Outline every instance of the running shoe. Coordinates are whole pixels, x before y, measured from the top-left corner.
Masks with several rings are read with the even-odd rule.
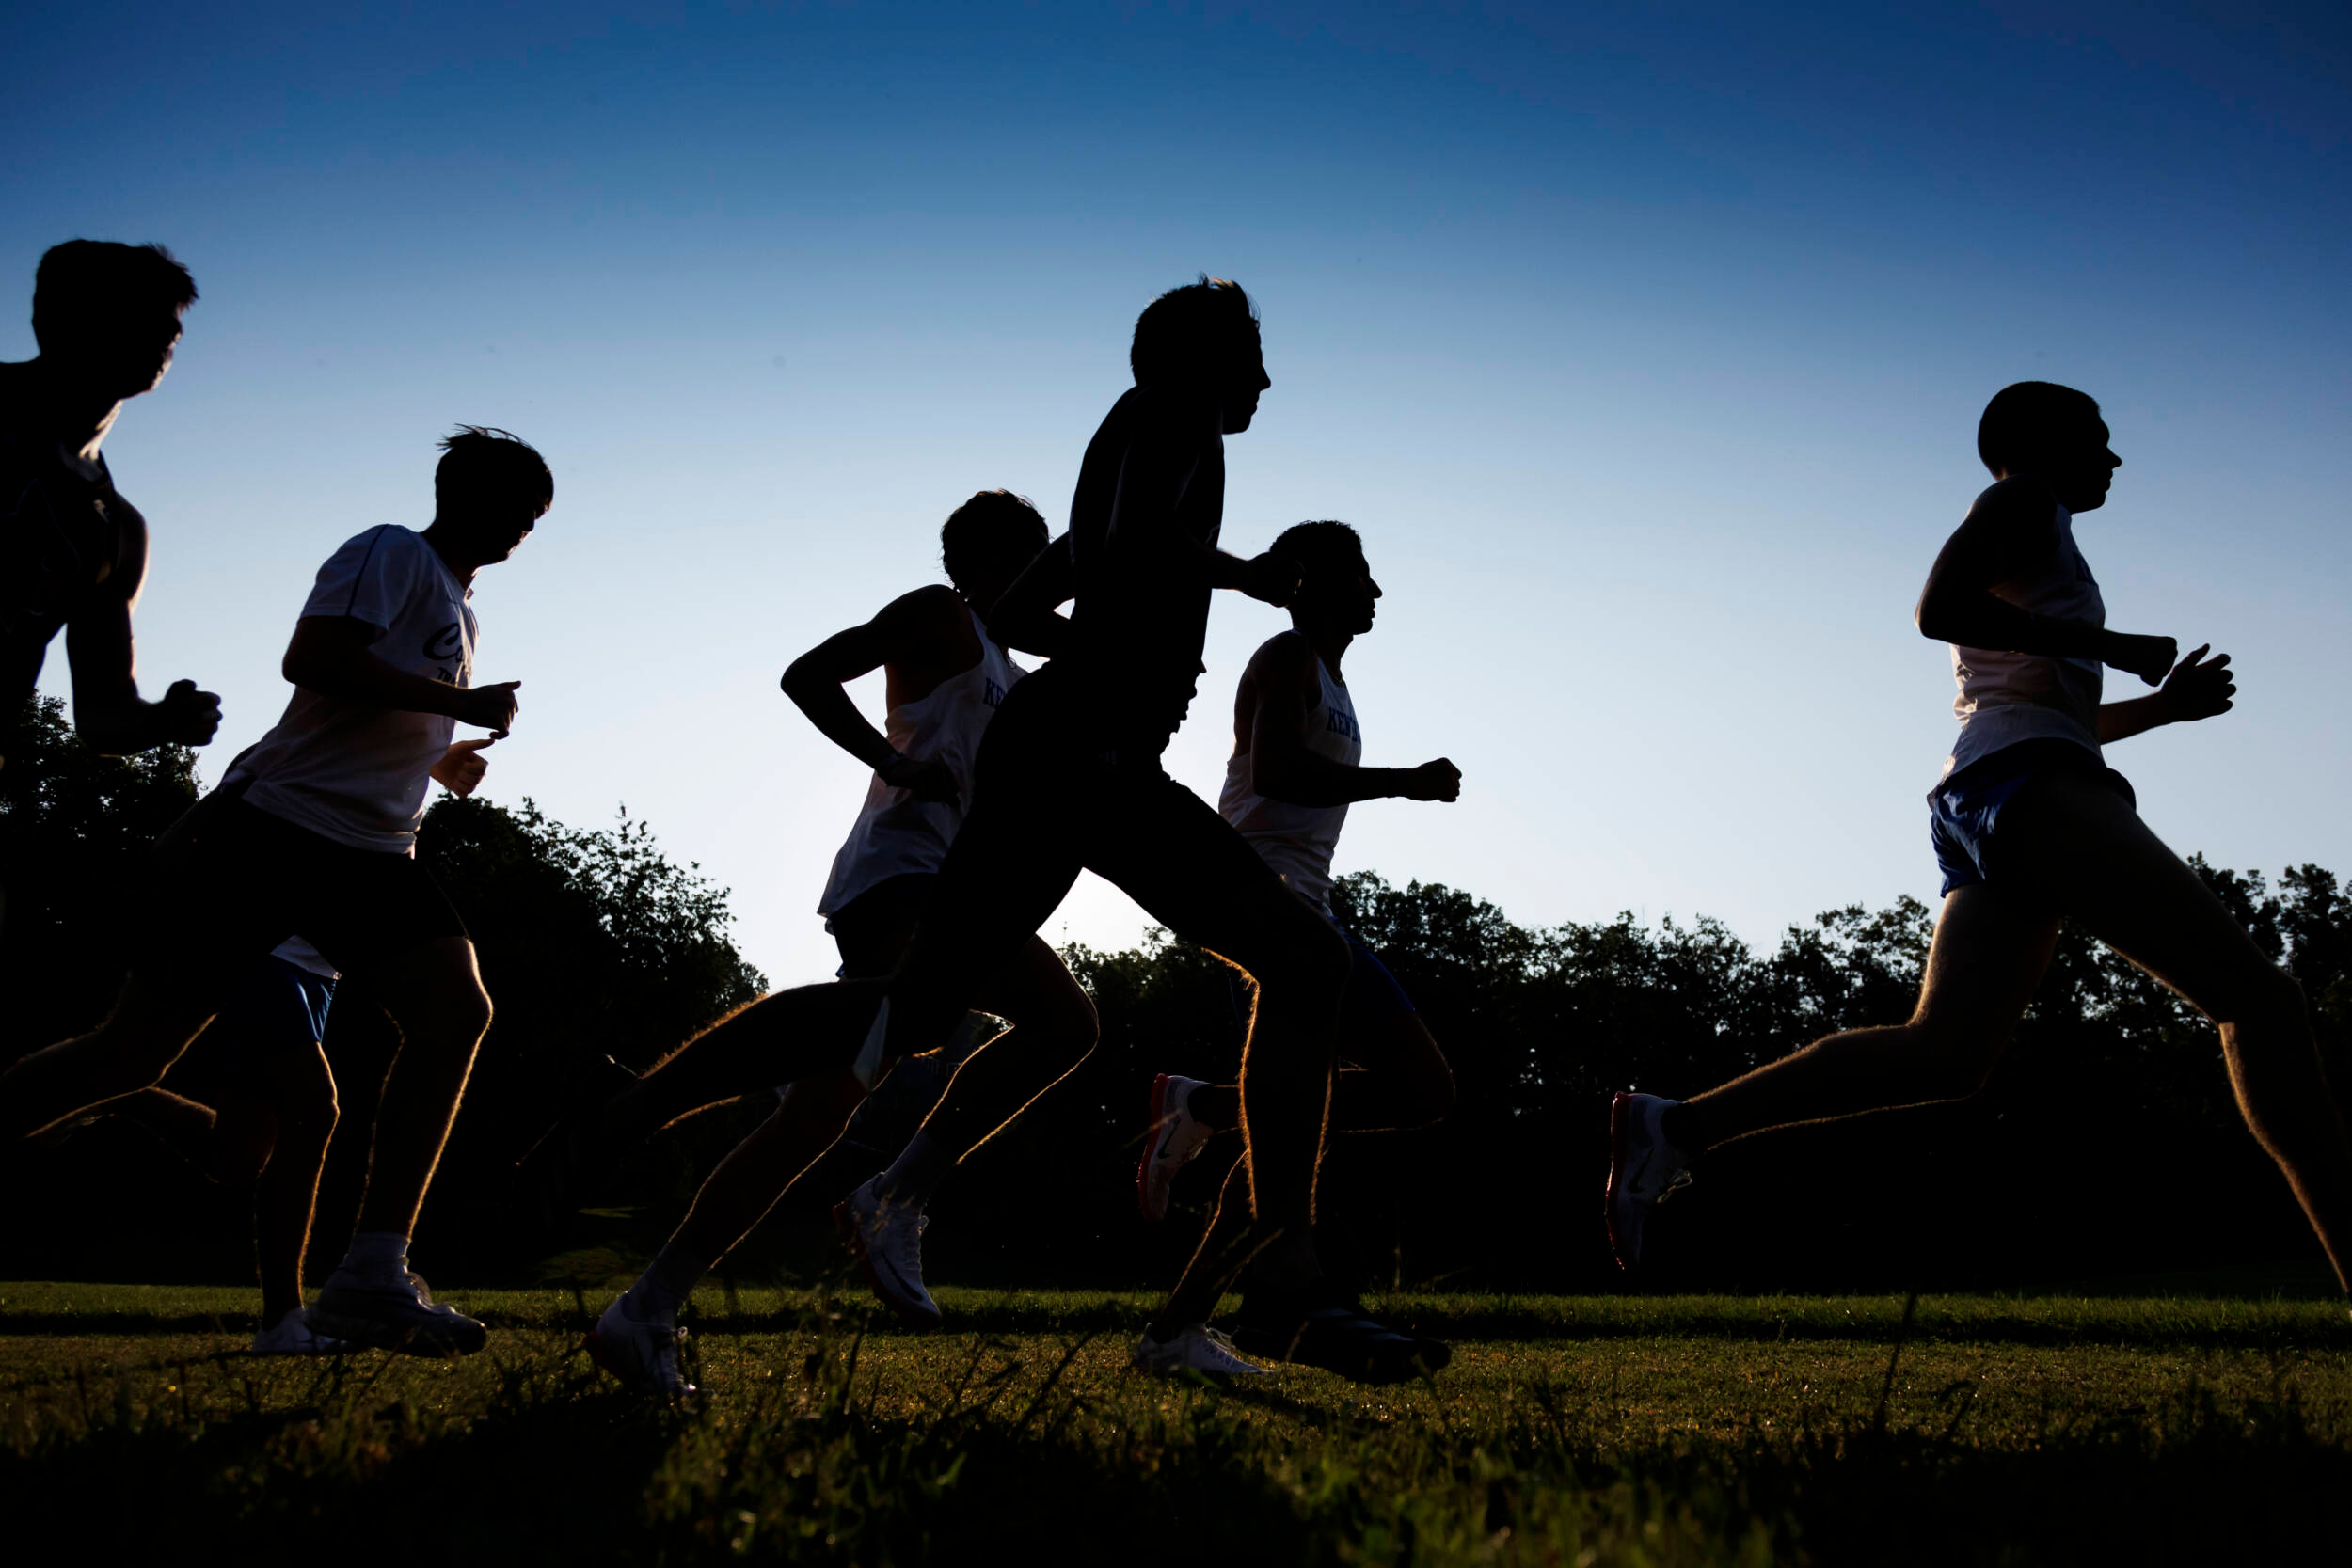
[[[470,1354],[482,1350],[486,1340],[485,1324],[434,1301],[423,1278],[403,1268],[398,1283],[364,1281],[345,1266],[337,1268],[306,1317],[311,1328],[357,1346],[388,1349],[412,1354],[436,1356]]]
[[[1678,1102],[1655,1096],[1620,1092],[1613,1100],[1611,1122],[1612,1158],[1605,1191],[1606,1220],[1612,1245],[1621,1269],[1632,1270],[1640,1261],[1645,1223],[1652,1205],[1692,1180],[1687,1158],[1665,1140],[1659,1129],[1661,1115]]]
[[[679,1352],[687,1333],[673,1323],[644,1323],[626,1315],[622,1299],[616,1298],[586,1336],[585,1348],[594,1364],[636,1392],[661,1399],[685,1399],[697,1393],[696,1386],[686,1381],[679,1365]]]
[[[348,1354],[360,1347],[319,1332],[310,1324],[306,1309],[294,1308],[286,1312],[274,1323],[263,1327],[256,1334],[249,1354],[269,1356],[314,1356]]]
[[[835,1224],[857,1258],[862,1273],[879,1299],[898,1316],[916,1328],[939,1328],[943,1315],[923,1282],[920,1242],[928,1222],[919,1206],[884,1199],[877,1194],[878,1175],[834,1207]]]
[[[1198,1157],[1213,1132],[1189,1114],[1188,1098],[1200,1081],[1165,1073],[1156,1076],[1152,1091],[1149,1127],[1136,1175],[1139,1210],[1146,1220],[1156,1224],[1166,1218],[1172,1181],[1178,1170]]]
[[[1391,1327],[1370,1317],[1355,1300],[1318,1289],[1287,1297],[1268,1297],[1257,1291],[1246,1298],[1234,1321],[1232,1341],[1241,1352],[1263,1358],[1319,1367],[1359,1383],[1381,1385],[1409,1381],[1434,1373],[1451,1361],[1450,1346]]]
[[[1198,1323],[1182,1328],[1165,1341],[1155,1338],[1147,1327],[1139,1338],[1131,1355],[1131,1368],[1162,1378],[1188,1370],[1216,1378],[1266,1375],[1269,1370],[1244,1359],[1225,1334],[1205,1324]]]

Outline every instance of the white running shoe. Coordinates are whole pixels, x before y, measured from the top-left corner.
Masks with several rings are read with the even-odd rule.
[[[419,1355],[472,1354],[486,1342],[486,1325],[446,1306],[434,1304],[426,1281],[408,1270],[401,1269],[398,1283],[366,1281],[345,1265],[333,1273],[307,1315],[310,1327],[359,1346],[388,1349]]]
[[[1133,1370],[1165,1377],[1185,1370],[1216,1377],[1267,1375],[1268,1370],[1242,1358],[1225,1334],[1202,1323],[1184,1327],[1165,1341],[1154,1338],[1148,1328],[1140,1335],[1130,1358]]]
[[[1612,1159],[1605,1189],[1606,1219],[1612,1244],[1621,1269],[1630,1270],[1640,1262],[1644,1225],[1652,1205],[1691,1181],[1688,1158],[1665,1140],[1658,1129],[1663,1112],[1680,1102],[1645,1094],[1617,1093],[1613,1101],[1611,1123]]]
[[[595,1364],[636,1392],[664,1399],[683,1399],[694,1395],[698,1389],[685,1379],[679,1366],[679,1351],[687,1333],[673,1323],[644,1323],[627,1316],[621,1299],[616,1298],[586,1336],[585,1348]]]
[[[1188,1097],[1200,1081],[1165,1073],[1157,1076],[1152,1091],[1149,1127],[1136,1175],[1139,1210],[1146,1220],[1156,1224],[1166,1217],[1175,1173],[1199,1155],[1214,1132],[1189,1115]]]
[[[263,1327],[256,1335],[250,1349],[251,1354],[276,1356],[315,1356],[349,1354],[359,1348],[352,1343],[319,1333],[309,1322],[307,1311],[298,1307],[285,1312],[275,1323]]]
[[[882,1199],[876,1192],[879,1176],[865,1183],[834,1208],[834,1221],[858,1259],[863,1274],[878,1298],[904,1322],[928,1330],[939,1327],[944,1316],[923,1283],[920,1241],[928,1221],[917,1205]]]

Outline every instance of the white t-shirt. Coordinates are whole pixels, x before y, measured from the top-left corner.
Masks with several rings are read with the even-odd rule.
[[[366,849],[412,854],[433,766],[440,761],[454,736],[455,721],[444,716],[387,708],[297,688],[278,725],[230,765],[224,784],[246,784],[246,801],[337,842]],[[463,688],[470,685],[477,627],[463,587],[419,531],[385,524],[348,540],[321,567],[302,616],[356,619],[377,630],[370,651],[397,669]]]
[[[1284,882],[1327,914],[1332,881],[1330,867],[1349,806],[1306,806],[1264,797],[1254,790],[1253,753],[1244,752],[1230,757],[1219,810]],[[1317,657],[1319,698],[1304,716],[1304,739],[1309,750],[1346,768],[1359,766],[1363,752],[1360,728],[1350,691]]]
[[[1952,709],[1962,727],[1944,767],[1944,778],[1995,752],[2032,738],[2055,737],[2072,740],[2098,754],[2098,715],[2103,698],[2103,665],[2096,659],[2058,657],[1951,645],[1950,654],[1958,693]],[[2055,504],[2056,547],[2044,561],[2014,579],[1993,586],[1995,595],[2030,612],[2078,626],[2105,626],[2105,607],[2099,586],[2074,541],[2069,510]]]
[[[340,980],[339,972],[303,938],[296,936],[288,939],[272,951],[271,956],[320,978],[329,981]]]

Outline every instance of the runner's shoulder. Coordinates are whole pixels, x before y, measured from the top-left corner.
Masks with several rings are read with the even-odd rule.
[[[1986,531],[2021,536],[2056,529],[2058,500],[2046,482],[2027,474],[1998,480],[1979,493],[1971,505],[1963,526]]]
[[[1247,675],[1262,685],[1289,679],[1302,682],[1311,674],[1317,660],[1312,647],[1302,634],[1294,629],[1279,632],[1269,638],[1253,653],[1247,668]]]

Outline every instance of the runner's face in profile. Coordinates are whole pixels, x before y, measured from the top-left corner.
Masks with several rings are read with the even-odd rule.
[[[1261,394],[1272,385],[1264,368],[1261,336],[1253,322],[1230,364],[1230,375],[1222,394],[1222,431],[1233,435],[1248,430],[1256,413]]]
[[[1301,595],[1312,599],[1312,612],[1340,633],[1351,637],[1362,635],[1372,628],[1376,613],[1375,605],[1383,593],[1360,555],[1348,566],[1333,573],[1330,577],[1315,579]]]
[[[2093,418],[2082,429],[2077,439],[2055,452],[2046,475],[2060,503],[2073,513],[2091,511],[2103,505],[2111,487],[2113,474],[2122,462],[2109,448],[2110,433],[2104,421]]]
[[[530,535],[545,510],[535,497],[491,492],[470,500],[453,515],[445,509],[437,519],[437,524],[452,529],[455,542],[466,556],[482,566],[507,561]]]
[[[157,388],[170,368],[182,331],[182,308],[167,303],[153,303],[111,313],[103,319],[79,324],[80,329],[72,332],[56,356],[76,383],[115,401],[138,396]]]

